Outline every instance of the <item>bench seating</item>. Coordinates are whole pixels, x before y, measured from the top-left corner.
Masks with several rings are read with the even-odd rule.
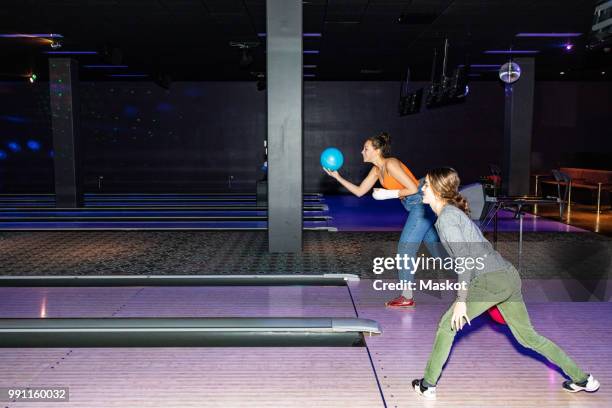
[[[591,190],[595,190],[598,192],[597,201],[597,210],[600,211],[601,191],[605,191],[612,192],[612,171],[606,170],[600,170],[566,167],[562,167],[558,170],[571,178],[570,192],[572,188],[578,188]],[[558,182],[555,180],[548,179],[540,181],[545,184],[564,185],[567,183],[563,182]]]

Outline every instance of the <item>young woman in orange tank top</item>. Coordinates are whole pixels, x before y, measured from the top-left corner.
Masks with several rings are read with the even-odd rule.
[[[401,256],[416,257],[421,242],[427,243],[433,257],[438,254],[438,247],[433,243],[439,243],[439,238],[433,225],[436,217],[429,207],[424,205],[422,201],[422,185],[412,173],[406,165],[396,158],[389,157],[390,145],[390,138],[388,134],[384,133],[366,139],[362,151],[363,161],[373,165],[367,176],[360,184],[356,185],[345,179],[336,171],[324,169],[326,173],[335,179],[348,190],[355,195],[360,197],[369,192],[378,181],[385,188],[381,189],[375,188],[373,195],[375,199],[397,198],[401,199],[401,203],[408,212],[408,217],[403,229],[398,246],[398,254]],[[407,308],[415,306],[412,290],[406,288],[400,295],[386,303],[387,306]],[[398,270],[400,280],[410,282],[414,281],[414,271],[409,267]]]

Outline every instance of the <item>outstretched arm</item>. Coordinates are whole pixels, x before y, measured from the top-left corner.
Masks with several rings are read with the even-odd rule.
[[[461,227],[458,215],[450,215],[447,213],[439,218],[438,231],[441,239],[449,254],[456,259],[461,258],[467,259],[474,256],[471,252],[472,247],[464,235],[464,228]],[[467,314],[467,303],[468,289],[462,289],[468,287],[472,276],[472,269],[466,267],[464,271],[460,273],[457,270],[458,276],[458,282],[462,283],[461,288],[457,292],[457,298],[454,305],[451,320],[451,329],[457,331],[461,330],[465,323],[471,324],[470,320]]]
[[[395,159],[389,159],[386,166],[389,174],[405,187],[404,189],[400,190],[399,194],[400,198],[405,196],[414,194],[418,192],[418,186],[405,172],[402,168],[399,161]]]
[[[329,175],[335,179],[348,190],[353,194],[360,197],[369,192],[375,184],[378,178],[376,167],[372,167],[370,171],[366,177],[359,186],[356,185],[345,179],[336,171],[332,171],[324,168],[324,171]]]

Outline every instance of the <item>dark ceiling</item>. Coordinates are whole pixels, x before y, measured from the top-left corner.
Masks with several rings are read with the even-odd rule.
[[[306,80],[400,80],[409,66],[414,80],[429,80],[434,47],[441,50],[444,37],[450,40],[450,67],[467,62],[474,64],[499,64],[508,60],[508,55],[483,55],[484,50],[515,49],[537,50],[537,79],[609,80],[612,75],[612,55],[585,49],[595,2],[590,0],[309,0],[303,2],[304,33],[320,33],[320,36],[304,37],[304,50],[318,51],[318,54],[304,54]],[[119,62],[128,68],[105,69],[81,68],[81,79],[110,79],[109,74],[146,74],[150,77],[167,74],[174,80],[253,80],[255,72],[265,72],[265,38],[260,34],[266,31],[265,0],[2,0],[0,4],[0,33],[57,33],[63,35],[63,51],[95,51],[99,54],[74,56],[81,65]],[[42,77],[46,77],[49,43],[38,39],[0,38],[2,80],[34,70]],[[566,38],[516,38],[518,32],[576,32],[584,35],[570,39],[575,46],[571,53],[563,48]],[[254,60],[249,67],[240,67],[241,49],[229,45],[233,42],[261,42],[260,46],[250,49]],[[495,79],[495,68],[486,67],[472,69],[472,79]]]

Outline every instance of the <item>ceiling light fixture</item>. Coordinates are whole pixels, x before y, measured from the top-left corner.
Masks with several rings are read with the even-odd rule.
[[[560,38],[578,37],[582,35],[582,33],[542,33],[534,32],[530,33],[529,32],[525,33],[520,33],[516,34],[516,37],[539,38],[557,38],[562,37]]]
[[[112,74],[107,76],[117,78],[142,78],[150,76],[147,74]]]
[[[303,33],[303,37],[322,37],[322,33],[316,33],[312,32],[314,33]],[[261,38],[267,37],[267,33],[258,33],[257,36]]]
[[[49,39],[58,38],[63,38],[63,36],[59,34],[0,34],[0,38],[51,38]]]
[[[45,54],[54,55],[94,55],[99,54],[95,51],[46,51]]]
[[[93,69],[124,69],[129,67],[126,65],[120,65],[106,64],[103,64],[99,65],[83,65],[84,68]]]
[[[537,54],[541,51],[537,50],[487,50],[482,53],[487,54]]]

